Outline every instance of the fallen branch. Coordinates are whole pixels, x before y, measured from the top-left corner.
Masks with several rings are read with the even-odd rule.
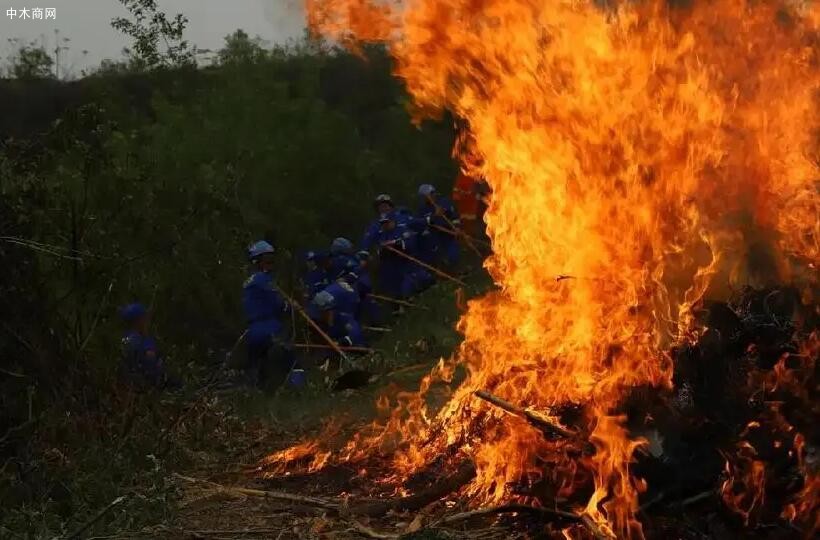
[[[119,505],[126,500],[127,496],[119,496],[84,524],[72,534],[66,537],[66,540],[73,540],[81,537],[82,534],[101,519],[106,514],[115,507]]]
[[[267,499],[280,500],[299,503],[311,506],[316,506],[328,510],[339,511],[339,505],[328,500],[312,497],[299,495],[278,491],[266,491],[248,488],[226,486],[208,481],[185,476],[175,473],[174,476],[184,481],[191,483],[199,483],[208,485],[218,492],[235,495],[249,496]]]
[[[34,423],[34,419],[29,419],[21,424],[10,428],[7,431],[0,439],[0,445],[5,442],[8,438],[16,432],[23,430],[28,427]]]
[[[277,533],[281,531],[281,527],[272,528],[241,529],[213,530],[197,530],[185,531],[190,534],[201,535],[218,535],[222,534],[239,535],[258,534]]]
[[[589,515],[585,514],[580,516],[580,521],[590,532],[597,540],[616,540],[614,536],[610,533],[601,529]]]
[[[488,392],[481,390],[474,392],[477,397],[494,405],[509,413],[524,419],[533,426],[549,434],[560,436],[564,438],[569,438],[573,437],[577,434],[552,421],[546,417],[530,410],[519,407]]]
[[[536,507],[520,504],[507,504],[498,506],[479,509],[460,513],[445,517],[434,524],[438,525],[449,524],[482,516],[492,515],[504,513],[529,513],[542,515],[546,517],[555,517],[576,522],[581,520],[580,516],[571,512],[546,508]]]
[[[681,501],[680,506],[685,507],[694,504],[702,500],[709,498],[715,494],[714,490],[710,489],[710,490],[705,491],[690,497]]]
[[[370,528],[366,526],[355,520],[351,520],[350,522],[354,529],[359,533],[369,538],[373,538],[379,540],[391,540],[400,538],[400,535],[393,533],[381,533]]]
[[[465,460],[454,473],[442,479],[428,489],[412,495],[395,499],[366,501],[350,505],[348,512],[352,515],[363,515],[371,517],[383,516],[389,511],[415,511],[459,489],[473,479],[476,474],[475,466],[471,460]]]

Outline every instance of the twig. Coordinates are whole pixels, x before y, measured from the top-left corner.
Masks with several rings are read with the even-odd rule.
[[[585,526],[596,539],[597,540],[616,540],[614,536],[610,533],[601,529],[595,521],[587,514],[582,514],[580,518],[581,523]]]
[[[175,477],[190,483],[203,483],[209,485],[216,490],[224,493],[257,497],[261,498],[290,501],[335,511],[339,509],[339,505],[330,501],[313,497],[304,496],[278,491],[266,491],[240,487],[231,487],[174,473]]]
[[[14,433],[18,431],[22,430],[26,428],[35,421],[31,418],[30,419],[17,426],[14,426],[7,430],[5,434],[0,440],[0,444],[4,443],[6,439],[7,439]]]
[[[710,490],[705,491],[690,497],[681,501],[680,504],[683,507],[685,507],[696,503],[700,501],[708,498],[714,495],[714,491],[710,489]]]
[[[80,262],[84,259],[79,257],[62,254],[53,250],[30,243],[17,241],[8,237],[0,238],[7,242],[29,248],[29,249],[54,256],[59,258]]]
[[[359,522],[355,520],[351,520],[351,524],[357,532],[365,536],[379,540],[391,540],[400,538],[400,535],[393,533],[381,533],[367,527]]]
[[[14,372],[6,370],[7,369],[0,368],[0,373],[3,373],[12,377],[19,378],[28,378],[28,376],[24,374]]]
[[[433,485],[426,489],[408,496],[391,499],[372,499],[349,504],[347,509],[350,515],[363,515],[373,517],[383,516],[389,511],[415,511],[456,491],[466,484],[470,483],[475,478],[476,472],[474,463],[470,460],[464,460],[452,474],[438,479]]]
[[[109,296],[113,288],[114,283],[113,279],[109,284],[109,285],[105,294],[98,308],[91,326],[85,338],[80,345],[78,352],[82,352],[86,347],[98,325],[101,313],[107,302]]]
[[[276,532],[277,533],[281,531],[281,527],[274,528],[266,528],[244,529],[213,530],[197,530],[185,531],[190,534],[207,535],[232,534],[237,535],[270,533]]]
[[[104,508],[72,534],[66,537],[66,540],[73,540],[79,538],[87,530],[101,519],[107,513],[115,507],[119,505],[126,500],[127,496],[119,496]]]
[[[435,524],[450,524],[459,521],[470,519],[476,517],[504,513],[523,512],[539,514],[551,517],[556,517],[577,522],[582,518],[574,513],[560,510],[556,510],[520,504],[507,504],[459,513],[443,518]]]
[[[639,512],[644,512],[651,507],[660,502],[666,498],[669,493],[665,491],[662,491],[654,497],[639,507]]]

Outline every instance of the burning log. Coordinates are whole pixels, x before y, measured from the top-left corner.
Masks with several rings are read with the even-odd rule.
[[[347,510],[350,514],[374,517],[383,516],[389,511],[412,511],[417,510],[454,492],[474,479],[476,472],[474,463],[467,459],[460,464],[455,472],[443,478],[428,488],[412,495],[395,499],[363,501],[350,506]]]
[[[481,390],[474,392],[475,396],[513,415],[524,419],[533,426],[545,433],[546,435],[554,438],[558,437],[567,438],[571,438],[578,434],[554,422],[549,418],[534,411],[522,408],[514,405],[488,392]]]

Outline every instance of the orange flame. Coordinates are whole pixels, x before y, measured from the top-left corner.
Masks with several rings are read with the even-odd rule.
[[[482,388],[519,405],[548,412],[565,403],[583,403],[596,454],[588,466],[596,488],[585,512],[604,529],[625,538],[642,536],[635,514],[641,482],[630,477],[628,464],[637,445],[615,414],[623,395],[636,385],[671,386],[671,362],[661,353],[674,343],[693,337],[692,307],[701,300],[716,275],[739,276],[758,238],[768,242],[778,280],[804,274],[815,280],[820,248],[817,141],[812,139],[810,121],[818,119],[814,97],[820,85],[817,3],[723,0],[674,9],[661,1],[626,3],[610,10],[588,0],[306,0],[312,30],[344,42],[371,40],[387,42],[420,115],[448,109],[467,121],[473,174],[488,179],[493,193],[486,219],[495,252],[485,264],[501,289],[471,302],[458,327],[466,337],[458,355],[469,376],[438,414],[429,413],[423,395],[437,375],[426,378],[419,396],[402,396],[391,420],[352,440],[342,453],[348,459],[376,449],[394,450],[397,473],[413,472],[457,443],[473,457],[478,471],[470,491],[484,502],[511,498],[510,485],[545,473],[539,462],[555,463],[552,481],[569,490],[579,472],[557,443],[550,443],[518,419],[474,399],[473,392]],[[753,497],[745,512],[760,503]]]
[[[726,505],[742,517],[745,525],[749,525],[756,511],[760,510],[765,500],[766,469],[764,462],[758,459],[756,450],[746,440],[738,444],[738,452],[733,464],[728,458],[725,465],[726,479],[721,488],[721,495]]]

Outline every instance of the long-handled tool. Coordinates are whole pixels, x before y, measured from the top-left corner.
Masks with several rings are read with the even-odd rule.
[[[425,311],[429,311],[429,307],[425,306],[411,302],[377,294],[369,293],[368,296],[376,300],[403,306],[407,307],[420,309]]]
[[[454,223],[447,217],[446,212],[430,195],[426,195],[427,200],[436,210],[436,214],[443,218],[448,225],[452,230],[455,236],[463,238],[468,246],[480,257],[484,256],[478,248],[472,243],[472,238],[463,233],[460,229],[456,227]]]
[[[482,246],[487,248],[491,248],[491,245],[487,242],[473,237],[468,235],[464,231],[460,230],[454,230],[434,224],[431,224],[430,227],[434,229],[447,234],[465,239],[465,241],[471,242]]]
[[[351,361],[341,348],[304,310],[301,305],[297,303],[288,295],[283,290],[279,289],[280,292],[290,304],[292,308],[298,311],[298,312],[306,321],[328,344],[346,363],[349,367],[352,365]]]
[[[334,349],[328,345],[321,344],[299,343],[295,343],[291,346],[298,349],[321,349],[323,350]],[[376,350],[371,348],[366,347],[350,346],[339,346],[339,349],[350,352],[372,353]]]
[[[409,255],[400,250],[399,250],[388,244],[382,244],[382,247],[427,269],[439,276],[465,287],[467,286],[465,282],[440,270]]]
[[[362,329],[365,330],[375,332],[383,333],[387,333],[392,332],[392,329],[384,327],[370,326],[363,326]]]

